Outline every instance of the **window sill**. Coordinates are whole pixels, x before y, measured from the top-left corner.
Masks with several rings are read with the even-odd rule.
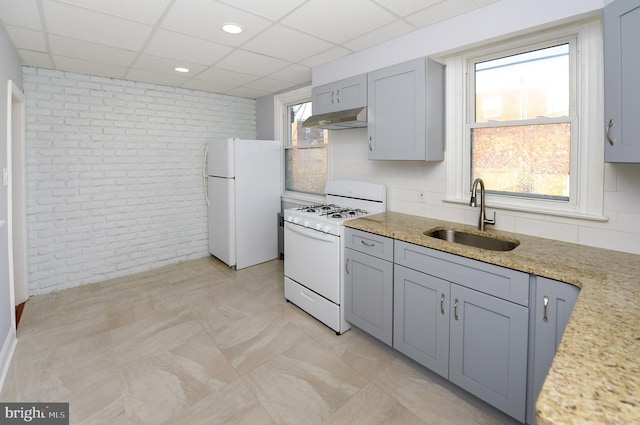
[[[281,196],[281,200],[287,202],[303,204],[305,205],[315,203],[324,203],[327,198],[323,195],[317,195],[298,192],[289,191],[285,191]]]
[[[582,213],[573,211],[552,209],[537,207],[525,207],[502,203],[496,202],[490,202],[492,203],[487,203],[486,208],[501,210],[513,211],[561,217],[575,219],[603,222],[610,221],[607,216]],[[469,205],[469,200],[458,199],[454,198],[446,198],[441,201],[448,203],[464,205]]]

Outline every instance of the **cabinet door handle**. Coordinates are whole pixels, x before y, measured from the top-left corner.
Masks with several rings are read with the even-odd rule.
[[[369,136],[369,149],[370,151],[374,150],[372,148],[372,136]]]
[[[543,314],[543,320],[545,323],[548,322],[547,309],[549,301],[549,297],[545,295],[543,298],[543,307],[544,305]]]
[[[335,104],[335,92],[333,91],[331,91],[331,103],[332,105]]]
[[[456,321],[459,320],[458,314],[457,313],[457,309],[459,304],[459,300],[457,299],[455,299],[454,304],[454,318]]]
[[[340,98],[340,89],[338,89],[337,92],[337,97],[336,95],[337,103],[340,103],[341,99]]]
[[[347,257],[345,264],[345,268],[346,274],[350,274],[348,266],[349,264],[349,260]]]
[[[361,244],[368,247],[374,247],[375,245],[375,243],[370,243],[366,242],[363,240],[361,240]]]
[[[607,125],[606,130],[606,135],[607,139],[612,146],[614,145],[615,141],[615,140],[611,138],[610,133],[611,126],[612,128],[614,124],[613,121],[613,119],[610,119]]]
[[[441,314],[444,315],[445,313],[444,308],[445,294],[443,293],[440,298],[440,306]]]

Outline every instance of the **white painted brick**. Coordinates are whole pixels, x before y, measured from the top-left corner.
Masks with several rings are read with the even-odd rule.
[[[24,67],[23,73],[27,110],[27,160],[29,269],[32,294],[44,293],[121,276],[207,255],[207,218],[199,175],[206,140],[233,136],[248,138],[255,137],[255,102],[251,100],[150,84],[34,68]]]

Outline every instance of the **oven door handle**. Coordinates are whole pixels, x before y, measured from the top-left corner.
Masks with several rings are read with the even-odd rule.
[[[335,242],[338,237],[336,236],[324,234],[314,230],[303,228],[299,226],[286,223],[288,229],[303,236],[310,237],[319,240],[327,242]]]

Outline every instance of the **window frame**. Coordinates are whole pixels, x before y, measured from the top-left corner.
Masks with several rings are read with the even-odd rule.
[[[274,96],[274,114],[275,120],[274,131],[276,139],[282,141],[282,184],[283,192],[282,199],[293,202],[316,203],[324,202],[325,194],[316,194],[305,192],[295,191],[286,189],[286,150],[291,148],[288,144],[289,131],[288,130],[288,106],[312,100],[312,86],[306,86],[282,93]],[[330,158],[329,142],[322,148],[327,149],[327,178],[329,178]],[[294,149],[303,149],[312,148],[311,146],[301,146]],[[315,149],[320,148],[316,146]]]
[[[604,145],[602,141],[603,103],[603,57],[602,24],[600,17],[514,38],[500,40],[490,44],[450,55],[442,59],[446,62],[446,93],[447,131],[446,144],[447,186],[445,202],[469,204],[471,169],[470,122],[475,122],[475,103],[471,101],[474,90],[474,64],[488,58],[500,57],[574,40],[574,56],[569,62],[575,64],[570,72],[576,92],[571,94],[570,115],[572,128],[570,201],[488,193],[486,199],[489,208],[528,212],[547,215],[603,221],[608,219],[603,215],[604,169]]]

